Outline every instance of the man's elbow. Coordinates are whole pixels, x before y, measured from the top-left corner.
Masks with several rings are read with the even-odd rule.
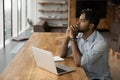
[[[60,55],[61,58],[66,58],[66,55]]]
[[[76,66],[79,67],[81,66],[80,63],[75,63]]]

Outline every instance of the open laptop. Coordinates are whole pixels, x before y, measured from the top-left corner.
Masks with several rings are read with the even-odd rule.
[[[55,63],[53,57],[52,53],[49,51],[44,50],[36,47],[32,46],[32,49],[34,56],[37,66],[44,69],[57,75],[59,75],[70,72],[74,71],[74,69],[61,64]]]

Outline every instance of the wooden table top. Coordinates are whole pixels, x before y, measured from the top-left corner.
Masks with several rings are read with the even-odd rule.
[[[54,74],[42,69],[38,67],[37,66],[35,62],[33,54],[30,46],[36,46],[36,47],[51,51],[53,54],[54,55],[59,55],[59,52],[61,44],[63,40],[63,35],[64,37],[65,33],[44,33],[38,32],[40,33],[34,33],[31,37],[18,53],[11,62],[6,68],[0,75],[0,80],[88,80],[86,75],[84,71],[81,67],[76,67],[73,61],[72,57],[64,58],[66,59],[62,62],[59,62],[59,63],[72,67],[76,69],[76,71],[69,73],[58,76]]]

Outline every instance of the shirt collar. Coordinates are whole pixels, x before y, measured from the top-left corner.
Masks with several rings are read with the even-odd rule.
[[[86,40],[86,41],[90,41],[93,42],[97,32],[96,29]],[[78,39],[79,37],[83,39],[83,33],[79,33],[77,37]]]

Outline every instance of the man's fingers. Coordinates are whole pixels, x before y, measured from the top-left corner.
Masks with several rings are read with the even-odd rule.
[[[78,31],[77,27],[73,25],[71,25],[70,28],[72,31]]]
[[[71,30],[74,30],[73,25],[69,26],[70,31]]]

